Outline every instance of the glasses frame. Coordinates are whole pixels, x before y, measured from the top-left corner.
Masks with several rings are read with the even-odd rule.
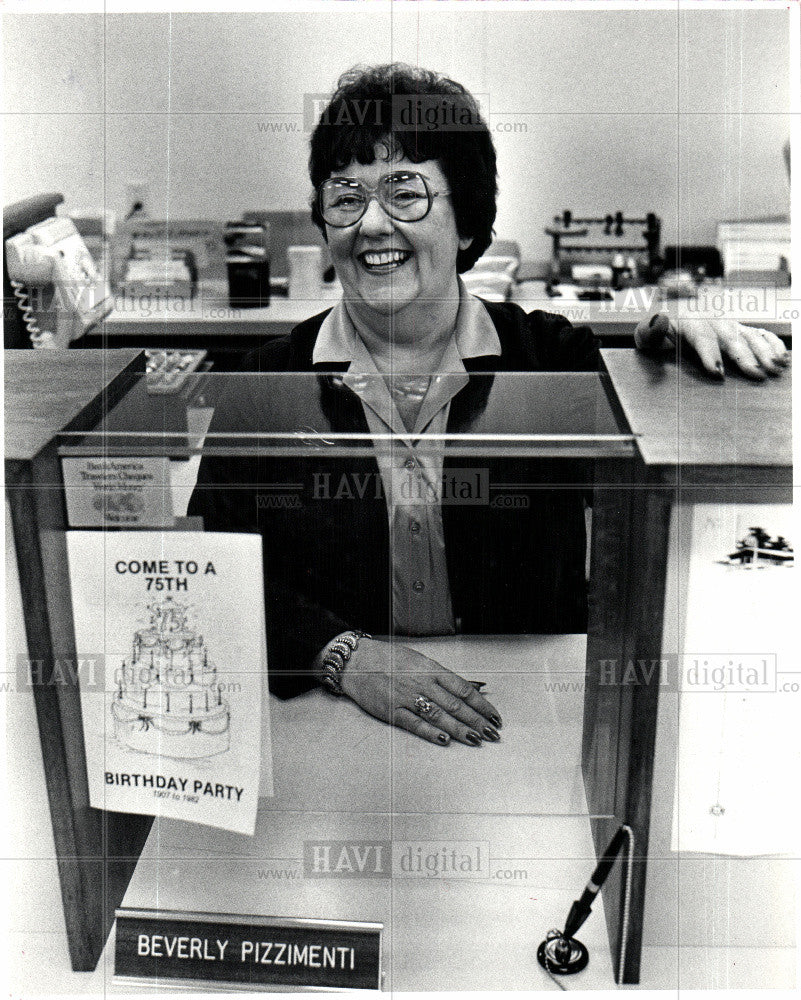
[[[395,222],[413,224],[424,220],[430,212],[435,198],[439,196],[449,196],[451,191],[432,190],[430,179],[420,172],[403,170],[397,170],[386,173],[380,177],[376,186],[370,187],[362,182],[351,178],[341,177],[328,178],[317,187],[316,194],[318,211],[326,226],[339,229],[349,228],[362,220],[368,209],[371,201],[375,199],[386,215]],[[418,218],[413,220],[398,218],[381,199],[378,193],[385,181],[396,175],[419,178],[422,182],[428,198],[428,203],[424,214]],[[358,186],[367,196],[362,212],[350,222],[342,224],[332,223],[325,218],[322,201],[324,186],[332,181],[338,181],[347,182],[354,186]]]

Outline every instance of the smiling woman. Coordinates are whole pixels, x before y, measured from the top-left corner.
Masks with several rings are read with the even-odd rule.
[[[586,630],[584,495],[580,489],[534,488],[523,511],[448,502],[444,485],[453,471],[441,441],[445,433],[462,427],[485,382],[475,373],[597,370],[597,354],[592,332],[557,315],[484,301],[470,294],[458,275],[472,267],[491,242],[496,209],[496,157],[490,133],[472,96],[460,84],[431,72],[397,64],[349,71],[344,76],[311,135],[312,217],[323,233],[344,292],[341,302],[245,358],[245,370],[265,372],[321,372],[321,402],[333,429],[392,439],[393,448],[343,468],[318,463],[312,474],[381,484],[382,489],[324,505],[269,512],[252,493],[261,471],[236,460],[204,457],[188,512],[203,515],[206,530],[261,532],[264,540],[270,682],[273,692],[287,697],[318,684],[350,697],[367,712],[443,747],[455,740],[473,747],[499,741],[500,714],[470,682],[397,641],[378,641],[366,633],[413,636],[464,633],[574,633]],[[784,347],[770,334],[733,325],[714,329],[708,324],[683,330],[709,372],[715,373],[722,345],[753,378],[777,373],[784,362]],[[263,380],[253,379],[219,402],[211,429],[220,433],[253,429],[270,406]],[[515,471],[528,484],[553,482],[536,463],[519,462]],[[288,464],[275,474],[284,482],[303,482],[310,470]],[[641,347],[663,337],[665,323],[643,332]],[[507,468],[483,470],[495,482],[509,481]]]
[[[397,64],[358,69],[345,73],[312,134],[309,165],[311,180],[316,192],[329,177],[345,174],[352,164],[367,166],[381,161],[385,172],[396,158],[412,164],[438,163],[449,190],[454,219],[459,236],[469,241],[456,255],[456,272],[468,271],[490,245],[496,213],[496,154],[492,140],[474,97],[460,84],[433,72]],[[440,120],[420,128],[415,117],[409,115],[410,105],[436,112]],[[318,197],[312,202],[312,217],[325,235],[326,229]]]
[[[366,334],[380,354],[380,345],[390,346],[386,333],[386,320],[391,317],[393,332],[391,341],[395,350],[414,347],[413,371],[435,370],[453,326],[459,303],[459,286],[453,262],[459,251],[467,249],[473,239],[458,234],[444,171],[435,160],[425,163],[426,173],[412,171],[413,163],[404,156],[388,154],[385,144],[377,144],[373,164],[353,164],[333,182],[356,184],[363,190],[375,189],[376,197],[360,194],[355,196],[361,203],[362,215],[345,226],[327,226],[327,240],[333,264],[342,284],[350,315],[364,341]],[[396,205],[404,190],[423,189],[416,205],[421,201],[426,213],[417,219],[408,219],[409,209]],[[330,197],[327,180],[319,192],[328,219],[340,205]],[[419,342],[424,319],[427,333],[425,345]],[[393,171],[387,173],[387,156]]]
[[[343,76],[311,139],[310,173],[315,192],[311,213],[325,236],[338,277],[343,286],[349,317],[379,367],[388,366],[391,346],[393,372],[436,371],[457,318],[460,294],[457,274],[470,268],[491,243],[497,193],[495,149],[475,100],[461,85],[428,71],[395,65],[352,71]],[[442,121],[442,127],[417,126],[422,110]]]

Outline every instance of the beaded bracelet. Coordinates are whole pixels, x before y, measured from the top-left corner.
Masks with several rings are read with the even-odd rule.
[[[334,694],[338,696],[342,695],[341,676],[347,663],[358,646],[362,638],[373,638],[368,634],[359,630],[351,630],[337,637],[328,647],[322,661],[324,674],[322,680],[326,687]]]

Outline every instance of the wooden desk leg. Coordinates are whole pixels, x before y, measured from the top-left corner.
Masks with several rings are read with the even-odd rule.
[[[625,865],[620,861],[602,890],[616,981],[630,985],[639,982],[653,765],[660,675],[669,520],[675,489],[647,482],[642,467],[632,477],[632,465],[609,463],[596,479],[593,508],[592,548],[582,765],[596,855],[601,855],[618,826],[626,822],[635,834],[635,849],[627,928],[624,924]],[[625,937],[625,959],[620,966]]]

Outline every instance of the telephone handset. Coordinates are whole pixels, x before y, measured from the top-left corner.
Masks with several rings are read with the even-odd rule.
[[[6,262],[11,285],[18,302],[34,348],[64,348],[95,325],[111,311],[112,303],[109,286],[99,272],[82,238],[71,219],[54,216],[5,241]],[[44,288],[53,285],[53,294],[47,310],[54,310],[56,315],[56,333],[39,329],[30,296],[32,288]]]

